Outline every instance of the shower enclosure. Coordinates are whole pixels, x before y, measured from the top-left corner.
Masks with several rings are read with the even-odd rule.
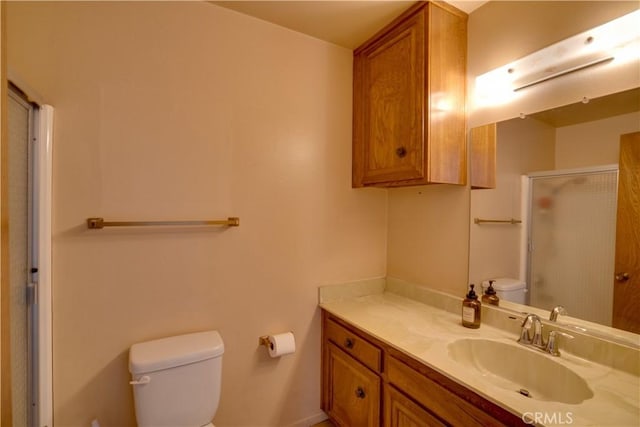
[[[534,173],[527,176],[528,188],[526,199],[528,225],[527,230],[527,281],[529,289],[529,304],[546,310],[562,304],[571,316],[611,326],[612,317],[616,222],[617,188],[618,173],[617,165],[603,167]]]
[[[8,181],[7,214],[8,248],[4,255],[9,260],[8,273],[9,282],[8,333],[7,358],[10,370],[11,398],[7,404],[13,426],[52,426],[52,389],[51,240],[51,217],[53,126],[53,107],[33,101],[22,91],[11,83],[7,98],[8,170],[4,179]]]

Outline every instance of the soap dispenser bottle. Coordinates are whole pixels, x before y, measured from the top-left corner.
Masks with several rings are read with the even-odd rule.
[[[470,289],[462,303],[462,325],[466,327],[476,329],[480,327],[481,319],[481,303],[478,298],[474,290],[475,285],[470,283]]]
[[[482,303],[491,304],[497,306],[499,305],[499,298],[496,293],[495,289],[493,287],[494,280],[489,280],[489,285],[488,287],[485,291],[481,299]]]

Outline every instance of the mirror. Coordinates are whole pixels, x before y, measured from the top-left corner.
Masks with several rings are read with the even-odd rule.
[[[619,301],[614,305],[614,265],[615,255],[618,167],[621,135],[640,131],[640,88],[618,93],[500,122],[495,125],[495,183],[492,188],[472,188],[469,263],[469,283],[479,284],[498,277],[500,286],[505,293],[512,289],[509,299],[548,311],[558,305],[563,305],[570,316],[606,326],[618,327],[638,333],[638,326],[627,327],[614,320]],[[474,135],[493,135],[478,128],[471,131],[473,157]],[[524,293],[518,290],[519,286],[525,287]]]

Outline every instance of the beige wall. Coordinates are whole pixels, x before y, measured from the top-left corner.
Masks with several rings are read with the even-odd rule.
[[[556,130],[556,169],[567,169],[619,163],[619,153],[620,135],[640,131],[640,113],[636,112],[576,125],[561,127]]]
[[[468,275],[468,241],[469,187],[448,185],[433,185],[420,187],[389,189],[388,224],[388,244],[387,275],[445,291],[462,295]]]
[[[225,341],[222,395],[216,426],[284,426],[320,413],[320,346],[317,285],[385,275],[386,237],[386,191],[371,189],[351,190],[351,51],[202,2],[14,3],[8,3],[8,62],[11,70],[55,107],[53,240],[54,296],[54,415],[56,426],[86,426],[96,417],[104,427],[135,424],[127,367],[128,347],[135,342],[199,330],[219,329]],[[86,231],[85,219],[92,216],[130,220],[221,218],[239,215],[242,226],[234,229],[131,229]],[[296,354],[271,360],[257,344],[259,335],[292,330],[297,338]]]

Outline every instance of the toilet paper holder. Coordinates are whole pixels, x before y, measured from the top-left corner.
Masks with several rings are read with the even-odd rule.
[[[270,357],[275,358],[291,354],[295,352],[295,338],[292,331],[278,334],[261,336],[259,338],[259,345],[265,347]]]
[[[270,340],[270,335],[264,335],[259,337],[259,345],[267,348],[273,350],[273,345]],[[293,332],[289,331],[289,333],[293,334]]]
[[[259,336],[259,345],[264,346],[269,349],[270,347],[271,349],[271,343],[269,340],[269,335]]]

